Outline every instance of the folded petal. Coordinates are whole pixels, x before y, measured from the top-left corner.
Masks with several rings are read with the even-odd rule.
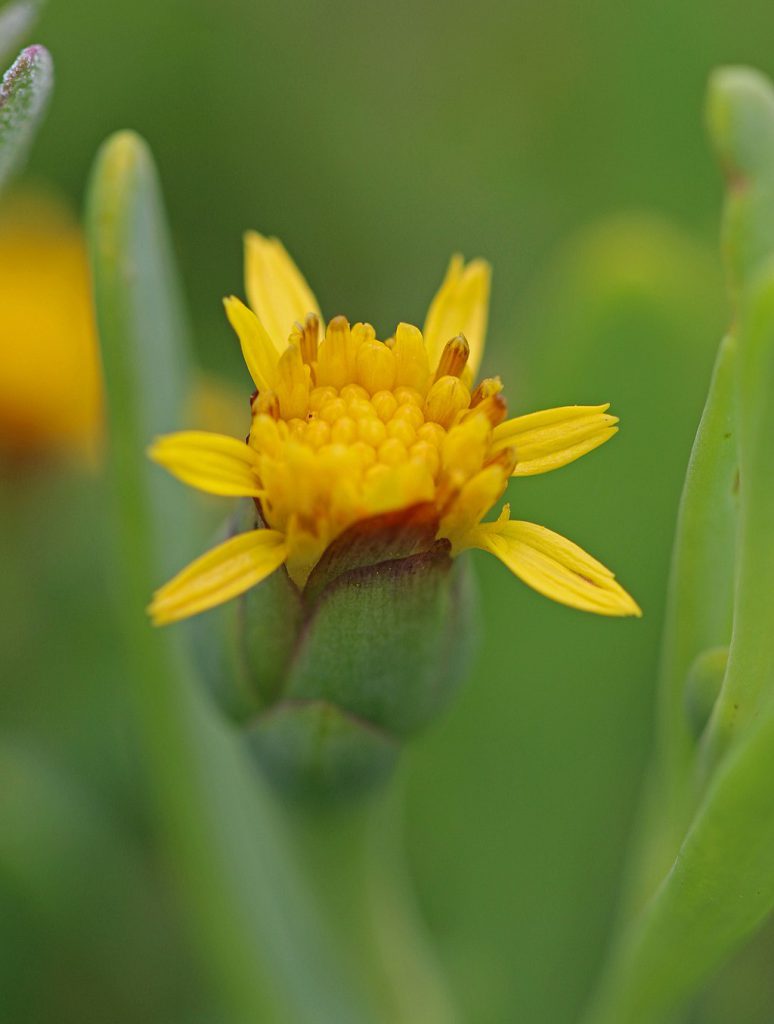
[[[258,457],[254,450],[242,441],[223,435],[198,431],[185,431],[157,438],[148,450],[148,455],[180,480],[207,493],[225,496],[261,496],[256,470]]]
[[[282,352],[288,343],[288,338],[295,322],[302,324],[309,313],[314,313],[323,322],[315,297],[307,283],[279,240],[265,237],[254,231],[245,233],[245,284],[248,300],[252,308],[264,324],[277,349]]]
[[[546,410],[507,420],[496,427],[493,433],[493,447],[495,451],[508,447],[516,450],[516,464],[512,476],[528,476],[552,471],[568,464],[609,440],[617,431],[618,417],[607,414],[608,404],[596,406],[569,406]]]
[[[259,583],[283,564],[288,556],[284,534],[272,530],[258,529],[231,538],[195,561],[156,592],[148,609],[154,625],[166,625],[197,614],[227,601]]]
[[[276,382],[276,371],[280,353],[261,322],[255,314],[236,297],[232,296],[224,299],[225,310],[229,320],[239,339],[244,360],[257,389],[262,392],[273,389]]]
[[[429,308],[423,332],[428,353],[431,370],[435,371],[446,343],[460,334],[464,334],[470,349],[468,365],[474,376],[480,364],[483,355],[488,315],[491,274],[491,266],[483,260],[477,259],[465,265],[461,255],[455,255],[451,261],[445,278]]]
[[[476,547],[494,554],[521,580],[543,595],[574,608],[608,616],[640,616],[641,612],[635,601],[615,580],[612,572],[576,545],[562,536],[536,524],[519,521],[502,520],[497,522],[481,524],[470,531],[465,542],[465,547]]]

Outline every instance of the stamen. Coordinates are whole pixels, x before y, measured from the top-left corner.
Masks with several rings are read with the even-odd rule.
[[[470,405],[472,409],[486,399],[500,393],[503,389],[502,379],[498,376],[496,377],[483,379],[473,391],[471,397]]]
[[[433,381],[438,381],[444,376],[460,377],[466,366],[470,353],[469,345],[464,335],[460,334],[446,344],[443,351]]]
[[[297,323],[296,324],[290,338],[291,344],[297,344],[301,353],[302,361],[307,365],[312,365],[318,358],[319,331],[320,323],[316,314],[311,313],[306,316],[303,326]]]
[[[471,408],[463,417],[463,423],[474,416],[484,414],[489,421],[491,426],[495,427],[505,420],[507,414],[507,405],[505,400],[501,394],[492,394],[480,401],[473,407],[471,398]]]

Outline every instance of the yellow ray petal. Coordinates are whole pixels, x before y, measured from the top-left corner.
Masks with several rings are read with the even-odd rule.
[[[280,354],[258,317],[236,297],[231,296],[223,300],[229,322],[238,335],[244,360],[257,389],[263,392],[273,389],[276,383],[276,369]]]
[[[261,496],[257,475],[258,456],[246,443],[227,436],[199,431],[185,431],[157,438],[148,449],[148,456],[164,467],[178,479],[207,493],[225,496]]]
[[[155,626],[166,625],[194,615],[223,603],[244,592],[267,577],[284,563],[287,557],[287,549],[284,534],[272,530],[258,529],[233,537],[196,560],[155,593],[148,610]]]
[[[545,596],[571,607],[608,616],[640,616],[641,612],[635,601],[615,580],[612,572],[582,549],[562,536],[539,525],[520,521],[503,520],[493,523],[481,524],[469,532],[464,546],[480,548],[495,555],[521,580]]]
[[[491,269],[488,263],[480,259],[474,260],[465,267],[463,258],[456,254],[451,260],[445,279],[430,305],[423,330],[431,369],[435,372],[446,343],[460,334],[464,334],[470,349],[468,365],[475,377],[483,355],[488,315]]]
[[[254,231],[245,233],[245,286],[249,303],[264,324],[277,349],[282,352],[287,345],[290,334],[295,322],[302,324],[309,313],[313,313],[323,323],[316,299],[307,283],[279,240],[265,237]]]
[[[513,476],[526,476],[549,472],[566,465],[609,440],[617,431],[618,418],[606,413],[609,404],[595,406],[571,406],[545,410],[508,420],[497,426],[493,433],[493,450],[515,447],[517,460]]]

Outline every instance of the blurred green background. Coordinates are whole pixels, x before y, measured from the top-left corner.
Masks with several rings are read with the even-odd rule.
[[[114,128],[134,127],[148,139],[158,159],[202,365],[251,390],[219,300],[241,289],[241,232],[249,227],[280,236],[309,278],[325,313],[367,319],[385,336],[400,318],[420,323],[452,250],[488,257],[495,265],[487,369],[503,375],[512,411],[610,400],[623,425],[614,443],[558,474],[513,483],[513,513],[564,532],[613,567],[646,611],[642,622],[596,620],[551,604],[516,583],[500,565],[476,556],[482,598],[481,649],[473,674],[448,716],[408,751],[401,772],[406,791],[409,861],[421,908],[466,1022],[569,1024],[576,1019],[604,952],[651,739],[658,644],[670,545],[681,480],[727,311],[716,240],[722,187],[704,136],[702,106],[707,74],[716,64],[745,61],[773,73],[774,8],[766,2],[517,2],[364,4],[225,0],[50,0],[33,37],[52,50],[58,71],[54,100],[25,177],[52,184],[79,206],[96,147]],[[9,842],[0,873],[3,1020],[219,1022],[216,1000],[201,978],[153,831],[125,677],[116,661],[104,482],[60,473],[3,484],[0,595],[4,683],[0,697],[8,773],[16,784],[0,803]],[[736,1021],[768,1022],[771,1005],[740,967],[725,982],[748,992],[749,1007],[732,998]],[[713,1022],[710,999],[695,1019]]]

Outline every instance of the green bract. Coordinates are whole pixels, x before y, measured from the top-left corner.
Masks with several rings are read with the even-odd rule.
[[[210,612],[191,627],[211,684],[225,710],[242,723],[256,756],[278,782],[297,788],[343,792],[362,790],[389,774],[402,740],[432,722],[450,699],[466,670],[475,630],[470,579],[463,562],[452,563],[448,543],[435,541],[436,521],[421,505],[408,513],[389,514],[360,522],[331,544],[301,592],[281,569],[230,606]],[[256,512],[251,502],[244,502],[228,533],[236,533],[255,524]]]

